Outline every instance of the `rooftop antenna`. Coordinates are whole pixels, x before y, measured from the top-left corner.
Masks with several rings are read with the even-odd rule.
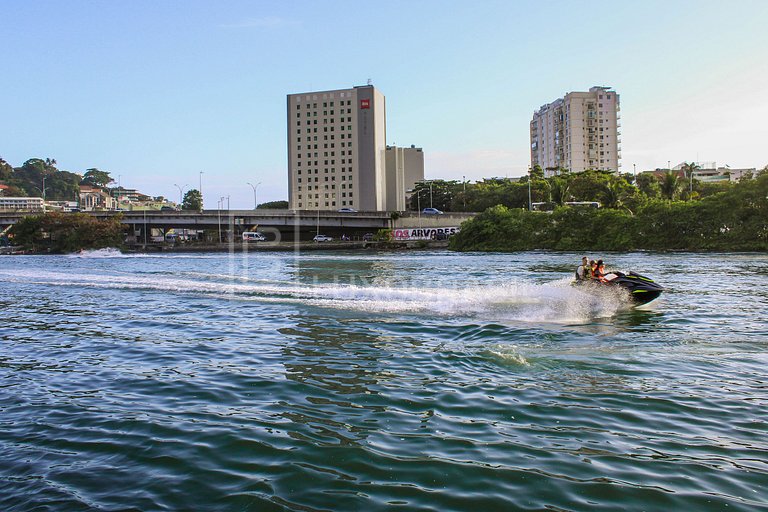
[[[371,78],[368,78],[367,80],[367,84],[368,86],[372,85],[372,81]]]

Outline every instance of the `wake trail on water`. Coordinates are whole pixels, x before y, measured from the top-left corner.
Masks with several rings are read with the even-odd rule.
[[[144,275],[131,273],[93,274],[29,271],[4,272],[0,270],[0,276],[6,281],[44,285],[73,286],[122,290],[136,290],[203,295],[226,299],[247,300],[269,303],[286,303],[376,314],[425,315],[477,318],[489,321],[508,321],[563,324],[581,324],[612,316],[629,305],[626,298],[612,289],[585,291],[572,286],[568,278],[540,284],[521,281],[513,281],[492,285],[467,286],[454,288],[385,286],[380,285],[308,284],[291,281],[274,281],[254,280],[239,276],[223,276],[219,274],[179,277],[160,275]]]

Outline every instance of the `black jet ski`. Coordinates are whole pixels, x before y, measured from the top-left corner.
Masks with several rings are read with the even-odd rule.
[[[590,284],[600,286],[618,286],[628,291],[632,300],[637,305],[647,304],[660,296],[664,288],[649,278],[633,272],[626,274],[617,271],[605,274],[603,281],[593,280],[589,280],[577,281],[576,284]]]

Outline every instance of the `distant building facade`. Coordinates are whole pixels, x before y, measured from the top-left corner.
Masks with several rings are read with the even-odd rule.
[[[387,146],[385,155],[386,181],[386,211],[403,211],[407,209],[408,191],[414,188],[416,183],[424,180],[424,155],[423,150],[412,145],[408,148],[393,146]]]
[[[42,197],[10,197],[0,196],[0,211],[36,211],[44,209],[44,201]]]
[[[105,191],[101,188],[87,185],[81,185],[80,188],[79,197],[80,209],[84,211],[91,211],[97,209],[111,210],[115,208],[115,200]]]
[[[587,92],[570,92],[563,97],[541,107],[534,114],[530,123],[531,167],[538,165],[545,171],[546,176],[554,175],[561,167],[575,173],[590,169],[618,172],[620,168],[620,106],[619,95],[609,87],[594,86]]]
[[[754,177],[757,173],[757,168],[731,168],[728,166],[717,166],[716,162],[696,162],[699,167],[693,174],[693,178],[705,183],[734,182],[741,180],[745,176]],[[644,173],[651,173],[658,177],[660,177],[671,170],[680,178],[689,178],[684,171],[685,161],[669,169],[659,168],[652,171],[644,171]]]
[[[289,208],[299,210],[315,209],[330,210],[346,207],[361,210],[387,210],[387,192],[385,158],[386,144],[386,119],[385,96],[371,85],[343,89],[291,94],[287,98]]]

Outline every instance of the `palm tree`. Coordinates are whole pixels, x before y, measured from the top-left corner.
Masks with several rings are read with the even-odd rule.
[[[662,196],[670,200],[676,199],[680,191],[681,185],[677,172],[669,170],[670,171],[665,172],[662,177],[660,185]]]
[[[624,190],[620,183],[616,181],[610,181],[605,184],[603,190],[604,206],[608,208],[620,208],[622,206],[622,199],[624,195]]]
[[[692,195],[692,190],[693,176],[695,172],[701,169],[701,166],[694,162],[684,163],[681,169],[684,173],[684,174],[688,179],[690,184],[689,187],[689,200]]]
[[[561,206],[569,199],[570,195],[569,189],[570,189],[569,183],[565,178],[555,177],[550,180],[550,194],[551,200],[559,206]]]

